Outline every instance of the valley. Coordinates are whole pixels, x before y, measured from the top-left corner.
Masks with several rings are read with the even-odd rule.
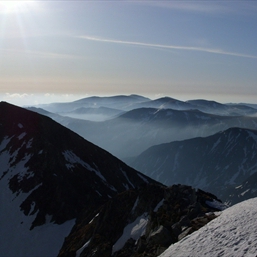
[[[137,95],[130,96],[92,97],[68,103],[59,103],[21,108],[4,102],[0,102],[0,164],[1,224],[0,253],[5,256],[38,256],[42,254],[46,256],[146,256],[168,256],[175,251],[180,252],[176,247],[183,247],[183,240],[196,240],[194,234],[205,230],[210,221],[210,228],[217,226],[214,220],[226,219],[228,214],[238,216],[237,204],[251,205],[249,201],[257,196],[257,110],[253,105],[241,104],[225,104],[204,100],[195,100],[184,102],[167,97],[153,100]],[[247,251],[251,252],[257,249],[254,243]]]

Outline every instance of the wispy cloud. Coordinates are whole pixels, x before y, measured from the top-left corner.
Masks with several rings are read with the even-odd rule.
[[[9,53],[16,54],[23,54],[33,56],[39,58],[57,59],[79,59],[83,58],[83,57],[75,55],[70,54],[66,54],[50,52],[46,52],[42,51],[43,52],[37,51],[28,50],[18,49],[0,49],[0,52],[6,53],[11,54]]]
[[[101,42],[119,44],[129,45],[134,46],[149,47],[163,49],[171,49],[176,50],[189,51],[204,52],[213,54],[226,55],[246,58],[257,59],[257,56],[234,52],[225,51],[221,49],[208,48],[189,46],[183,46],[171,45],[155,44],[139,42],[130,41],[126,41],[109,39],[105,39],[96,37],[88,36],[79,36],[79,38],[87,40]]]

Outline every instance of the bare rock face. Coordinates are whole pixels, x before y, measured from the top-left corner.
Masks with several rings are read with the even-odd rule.
[[[28,253],[26,247],[22,247],[24,241],[33,240],[32,233],[40,228],[61,226],[66,222],[77,219],[83,210],[87,210],[86,216],[91,214],[111,198],[124,191],[139,187],[143,184],[156,182],[128,166],[106,151],[89,142],[80,136],[47,117],[4,102],[0,102],[0,182],[1,230],[0,251],[3,256],[37,256],[42,254],[36,245],[28,247]],[[51,251],[44,250],[49,257],[59,253],[60,247]],[[14,224],[16,235],[13,240],[13,231],[7,228],[10,223]],[[57,235],[58,242],[63,242],[65,234]],[[10,221],[9,215],[12,215],[12,221]],[[9,238],[6,245],[5,238]],[[42,244],[38,238],[38,245]],[[25,233],[27,238],[23,239]]]
[[[171,187],[167,187],[160,185],[151,185],[149,184],[142,188],[129,190],[120,194],[113,198],[99,209],[89,215],[87,209],[83,213],[70,234],[66,239],[58,256],[120,256],[124,257],[135,256],[158,256],[173,243],[203,226],[217,216],[213,213],[219,210],[222,205],[216,197],[203,191],[194,189],[189,186],[175,185]]]

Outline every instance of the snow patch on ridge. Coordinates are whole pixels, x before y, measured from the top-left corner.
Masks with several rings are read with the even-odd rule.
[[[252,137],[255,141],[256,143],[257,141],[257,135],[250,131],[248,131],[249,138],[250,137]]]
[[[132,184],[128,177],[125,171],[124,172],[122,168],[120,169],[124,176],[128,182],[132,187],[132,188],[136,188],[135,187],[133,184],[133,182]]]
[[[33,138],[31,138],[28,142],[26,146],[27,150],[29,148],[31,148],[33,140]]]
[[[214,144],[211,150],[210,149],[210,153],[212,153],[221,141],[221,138],[219,138]]]
[[[211,207],[219,210],[224,210],[228,207],[226,205],[214,199],[212,200],[214,201],[206,201],[206,204]]]
[[[21,181],[25,176],[30,177],[34,175],[31,173],[28,174],[28,167],[25,167],[25,165],[29,160],[31,157],[31,155],[26,154],[19,162],[14,165],[13,164],[16,160],[16,158],[20,150],[19,148],[15,150],[11,155],[8,150],[6,150],[7,145],[11,139],[12,138],[4,138],[0,146],[0,158],[1,168],[0,179],[7,171],[9,174],[9,178],[14,177],[12,176],[18,175],[18,181]]]
[[[139,201],[139,197],[138,196],[131,211],[133,214],[137,206]]]
[[[23,139],[26,135],[28,133],[24,132],[22,133],[18,136],[19,141],[20,140]]]
[[[91,239],[85,243],[80,249],[76,251],[76,257],[79,257],[80,255],[83,251],[89,244],[91,240]]]
[[[149,182],[144,176],[139,173],[136,174],[146,183],[149,184]]]
[[[106,180],[100,172],[100,171],[97,170],[93,168],[87,163],[82,160],[75,154],[71,151],[67,150],[63,152],[63,156],[64,155],[66,161],[69,162],[66,166],[69,170],[70,169],[74,168],[74,164],[79,164],[86,168],[87,169],[93,172],[104,181],[107,182]]]
[[[163,205],[164,199],[162,199],[157,205],[154,210],[154,212],[157,212],[159,208]]]
[[[0,145],[0,152],[5,149],[8,143],[10,142],[11,138],[8,138],[7,136],[5,137],[4,137]]]
[[[130,238],[131,238],[137,241],[140,237],[144,235],[145,233],[146,226],[148,222],[148,217],[147,213],[144,213],[144,214],[140,216],[133,222],[129,224],[124,228],[122,236],[121,236],[113,246],[112,253],[113,254],[121,249]]]
[[[94,220],[95,218],[99,216],[99,213],[97,213],[89,223],[90,225]]]

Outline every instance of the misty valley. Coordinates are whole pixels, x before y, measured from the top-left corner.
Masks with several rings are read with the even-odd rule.
[[[89,97],[72,102],[44,104],[32,106],[18,107],[5,102],[0,102],[0,179],[1,209],[0,256],[7,256],[135,256],[184,256],[177,247],[186,247],[186,242],[193,242],[192,245],[201,245],[202,242],[197,240],[220,228],[219,223],[230,224],[230,228],[234,225],[233,216],[239,215],[241,211],[257,204],[257,104],[237,103],[224,104],[204,99],[184,101],[166,97],[153,100],[139,95],[119,95],[110,97]],[[245,253],[257,252],[257,243],[250,243]],[[249,226],[248,234],[253,235],[255,227]],[[251,217],[256,214],[244,213],[240,216]],[[241,252],[229,256],[243,256]],[[200,249],[192,248],[196,252]]]
[[[216,195],[226,203],[233,204],[247,198],[247,196],[255,193],[254,188],[248,191],[242,186],[257,170],[256,153],[257,105],[243,104],[221,104],[217,102],[205,100],[192,100],[184,102],[172,98],[166,97],[153,100],[137,95],[125,96],[121,95],[110,97],[91,97],[68,103],[56,103],[29,108],[29,109],[48,116],[100,147],[106,150],[140,172],[168,186],[175,184],[185,184],[208,191]]]

